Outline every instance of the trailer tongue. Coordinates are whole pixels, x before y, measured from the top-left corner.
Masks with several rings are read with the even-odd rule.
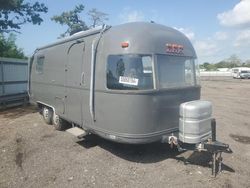
[[[217,173],[221,172],[222,156],[222,152],[228,153],[232,153],[232,150],[230,149],[228,144],[223,143],[216,140],[216,120],[211,117],[212,111],[212,105],[210,101],[195,100],[197,101],[192,101],[180,104],[179,134],[179,138],[172,136],[169,137],[169,143],[171,146],[176,145],[179,151],[187,150],[200,151],[198,152],[204,151],[208,152],[212,154],[212,175],[216,176]]]

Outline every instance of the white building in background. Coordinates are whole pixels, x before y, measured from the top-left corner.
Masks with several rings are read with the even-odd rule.
[[[229,68],[218,68],[217,70],[221,72],[227,72],[232,70]]]

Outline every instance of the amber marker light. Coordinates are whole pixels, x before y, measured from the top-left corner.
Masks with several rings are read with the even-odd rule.
[[[129,47],[129,43],[127,42],[122,42],[121,45],[122,48],[126,48]]]

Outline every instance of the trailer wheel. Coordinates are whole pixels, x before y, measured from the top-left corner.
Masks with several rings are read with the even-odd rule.
[[[60,117],[59,115],[55,114],[54,113],[53,120],[53,124],[55,129],[60,131],[65,130],[66,126],[66,121],[61,118]]]
[[[51,125],[52,123],[52,114],[53,114],[52,110],[46,107],[43,107],[42,111],[42,115],[44,120],[46,123]]]

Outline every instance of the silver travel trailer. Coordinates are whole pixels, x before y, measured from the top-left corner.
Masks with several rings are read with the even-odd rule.
[[[199,73],[194,48],[186,36],[174,29],[161,25],[153,23],[135,22],[112,27],[105,26],[77,33],[60,41],[37,49],[31,59],[30,94],[32,101],[40,107],[44,118],[47,123],[53,123],[57,129],[62,129],[65,122],[69,122],[75,127],[82,128],[82,136],[89,133],[96,134],[107,139],[122,143],[139,144],[160,141],[180,145],[176,142],[194,144],[204,147],[211,136],[212,109],[210,101],[200,101]]]

